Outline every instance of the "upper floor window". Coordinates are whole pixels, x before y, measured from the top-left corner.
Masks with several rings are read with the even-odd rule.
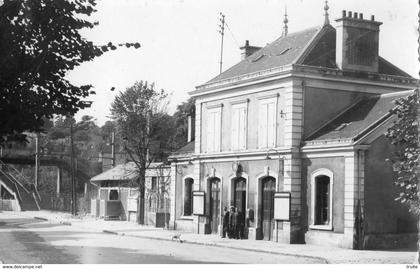
[[[157,189],[157,177],[151,177],[151,189],[152,191],[156,191]]]
[[[246,147],[247,120],[247,102],[243,103],[237,104],[232,105],[232,111],[231,134],[231,141],[232,149],[235,150],[245,149]]]
[[[208,111],[207,118],[207,151],[210,152],[215,152],[220,151],[221,137],[221,106],[217,107],[206,110]]]
[[[258,129],[258,144],[259,148],[268,148],[275,147],[276,141],[276,118],[277,108],[276,110],[277,102],[277,98],[275,97],[273,98],[269,98],[260,100],[259,106]]]

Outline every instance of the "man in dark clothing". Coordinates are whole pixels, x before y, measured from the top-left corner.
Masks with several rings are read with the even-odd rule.
[[[229,228],[228,234],[229,238],[235,238],[235,234],[236,220],[234,217],[235,213],[235,209],[232,205],[232,207],[230,207],[229,220],[228,224]]]
[[[234,208],[233,212],[232,221],[232,231],[233,236],[231,236],[235,239],[238,239],[239,237],[239,218],[238,211]]]
[[[226,236],[227,233],[229,237],[229,214],[230,216],[228,209],[227,211],[227,207],[224,207],[224,213],[222,217],[223,223],[223,227],[222,238],[225,238]]]
[[[238,226],[237,237],[239,239],[243,239],[244,237],[244,229],[245,223],[244,216],[240,210],[238,210],[237,213],[237,228]]]

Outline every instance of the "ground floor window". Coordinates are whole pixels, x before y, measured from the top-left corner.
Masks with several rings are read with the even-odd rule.
[[[193,184],[194,180],[191,178],[186,178],[184,182],[184,216],[188,216],[192,215],[193,203],[193,194],[192,196],[193,188]]]
[[[329,223],[329,210],[330,204],[329,206],[330,188],[330,181],[329,177],[325,176],[320,176],[315,179],[315,193],[316,198],[315,203],[315,225],[325,225]]]
[[[311,228],[317,229],[321,229],[332,230],[332,215],[333,203],[332,205],[333,197],[333,174],[330,170],[324,169],[320,169],[311,174]]]
[[[119,200],[118,190],[112,189],[114,190],[110,190],[109,193],[109,200]]]

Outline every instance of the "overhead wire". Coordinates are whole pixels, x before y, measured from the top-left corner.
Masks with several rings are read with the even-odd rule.
[[[233,33],[233,32],[225,20],[225,25],[226,25],[234,41],[238,47],[239,49],[240,47],[240,46],[238,42]]]

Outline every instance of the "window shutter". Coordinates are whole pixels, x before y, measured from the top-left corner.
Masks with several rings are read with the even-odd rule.
[[[221,130],[221,111],[216,111],[214,114],[214,144],[213,151],[220,151]]]
[[[246,107],[242,107],[240,110],[239,129],[239,148],[241,149],[245,149],[246,147],[246,134],[247,130],[246,130],[247,112]]]
[[[207,119],[207,152],[212,152],[214,148],[214,138],[215,134],[214,117],[214,113],[210,111],[209,112]]]
[[[267,147],[267,104],[263,103],[259,105],[258,129],[258,142],[259,148],[263,148]]]
[[[238,138],[239,128],[238,128],[240,124],[239,109],[237,108],[233,108],[232,111],[232,120],[231,124],[232,132],[231,140],[232,149],[238,149],[239,143]]]
[[[275,145],[276,124],[276,118],[275,103],[268,103],[267,106],[267,146],[270,147],[274,147]]]

